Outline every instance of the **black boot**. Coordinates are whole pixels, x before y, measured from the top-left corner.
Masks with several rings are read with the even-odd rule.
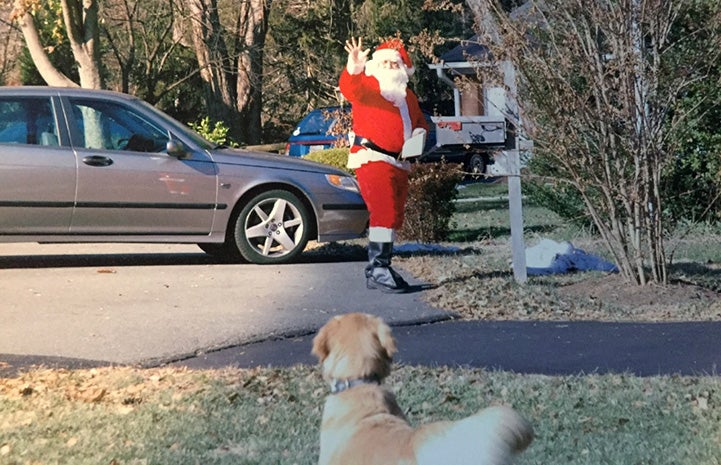
[[[367,279],[367,289],[379,289],[383,292],[388,293],[402,293],[407,292],[409,285],[391,266],[391,262],[393,242],[368,242],[368,251],[369,263],[365,270],[365,275]]]

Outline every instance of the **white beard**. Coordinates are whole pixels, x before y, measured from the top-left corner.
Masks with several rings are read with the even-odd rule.
[[[388,69],[382,68],[373,60],[369,60],[366,64],[365,73],[370,76],[375,77],[379,83],[381,94],[384,98],[392,103],[397,107],[405,104],[407,84],[409,77],[404,67],[396,69]]]

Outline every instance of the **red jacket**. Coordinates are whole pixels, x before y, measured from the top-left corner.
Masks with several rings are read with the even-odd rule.
[[[371,140],[375,144],[389,152],[400,152],[405,141],[411,134],[414,129],[419,128],[429,129],[428,124],[421,110],[416,95],[408,88],[406,92],[406,102],[408,110],[409,120],[404,124],[401,110],[381,95],[377,79],[362,72],[353,76],[344,68],[339,81],[340,89],[345,98],[351,103],[353,115],[353,130],[357,137],[364,137]],[[362,148],[356,146],[351,148],[351,152],[356,152]]]

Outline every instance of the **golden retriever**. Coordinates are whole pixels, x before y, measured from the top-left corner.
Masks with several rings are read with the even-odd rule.
[[[324,380],[330,384],[331,393],[326,400],[322,416],[319,465],[493,465],[510,463],[516,454],[524,450],[534,438],[531,425],[510,407],[490,407],[462,420],[431,423],[415,428],[410,426],[391,391],[380,385],[384,378],[388,376],[396,345],[390,329],[381,319],[367,314],[352,313],[333,318],[318,332],[313,341],[312,353],[320,360]]]

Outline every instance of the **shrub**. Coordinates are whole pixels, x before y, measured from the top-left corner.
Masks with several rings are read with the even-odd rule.
[[[222,122],[216,122],[211,126],[210,118],[206,116],[197,123],[189,123],[189,126],[195,131],[209,141],[219,144],[237,147],[237,144],[233,143],[228,137],[229,128]]]
[[[443,162],[437,163],[414,163],[410,172],[408,200],[406,205],[404,224],[398,235],[399,239],[425,243],[436,242],[447,239],[451,226],[451,218],[455,210],[454,202],[458,194],[457,185],[463,178],[463,173],[460,165]]]
[[[353,174],[354,170],[347,168],[348,156],[348,148],[335,148],[326,150],[311,152],[303,158],[306,159],[322,163],[336,167]]]
[[[712,134],[710,129],[708,134],[698,131],[688,136],[686,143],[671,163],[666,166],[663,175],[662,184],[664,203],[664,212],[673,225],[682,221],[717,223],[721,222],[721,134]]]

